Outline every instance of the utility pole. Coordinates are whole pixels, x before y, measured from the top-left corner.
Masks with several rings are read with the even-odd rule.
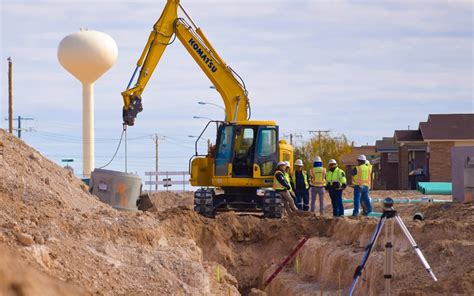
[[[290,140],[290,145],[293,145],[293,138],[300,138],[301,140],[302,136],[301,134],[297,134],[291,133],[283,136],[286,138],[289,138]]]
[[[21,132],[24,131],[31,131],[31,129],[26,129],[22,128],[22,121],[24,121],[35,120],[32,118],[30,118],[18,116],[17,118],[12,119],[12,121],[14,120],[18,122],[17,124],[17,128],[15,130],[17,131],[17,135],[21,140]]]
[[[9,107],[8,111],[9,129],[9,133],[12,134],[13,132],[13,104],[12,85],[12,60],[10,56],[7,60],[8,60],[8,79],[9,99]]]
[[[322,154],[321,139],[322,134],[324,133],[326,134],[330,132],[330,130],[310,130],[309,132],[310,134],[314,134],[317,133],[318,135],[318,142],[319,152],[320,156]]]
[[[159,144],[160,140],[164,140],[164,137],[159,137],[156,133],[152,138],[155,144],[155,174],[156,172],[155,179],[155,191],[158,191],[158,185],[159,177],[158,173],[159,163]]]

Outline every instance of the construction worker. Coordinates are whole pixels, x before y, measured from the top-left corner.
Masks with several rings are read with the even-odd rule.
[[[342,195],[343,191],[347,186],[347,182],[345,174],[342,169],[338,168],[336,160],[330,159],[328,164],[328,170],[326,174],[326,189],[329,193],[333,209],[333,215],[336,217],[343,216],[344,210],[342,199]]]
[[[310,180],[311,190],[311,206],[310,211],[315,213],[315,207],[317,196],[319,194],[319,211],[322,216],[324,213],[324,194],[325,190],[324,189],[326,182],[326,170],[323,166],[321,158],[318,156],[314,159],[312,171],[310,169],[311,182]]]
[[[280,162],[277,164],[277,168],[274,174],[273,185],[273,189],[278,192],[282,199],[284,204],[285,210],[288,216],[291,216],[298,210],[295,205],[292,197],[289,192],[291,188],[290,184],[285,177],[284,173],[286,169],[287,165],[285,162]]]
[[[285,179],[286,179],[288,184],[289,184],[291,188],[289,191],[289,192],[292,197],[295,204],[296,204],[296,197],[294,192],[294,188],[292,186],[292,182],[293,184],[291,177],[291,166],[289,161],[285,161],[286,167],[285,171],[284,172]]]
[[[371,181],[371,166],[365,163],[367,159],[365,155],[359,155],[357,159],[358,165],[352,170],[354,189],[354,207],[353,211],[352,216],[356,217],[359,213],[359,205],[361,202],[361,198],[367,209],[367,216],[372,210],[371,204],[369,198],[369,188]]]
[[[303,170],[303,161],[299,158],[295,163],[295,169],[292,175],[292,179],[293,185],[292,187],[294,190],[296,198],[296,205],[300,210],[307,211],[309,210],[309,179],[306,171]]]
[[[287,180],[288,184],[290,184],[291,190],[289,191],[293,191],[292,183],[291,176],[291,165],[289,161],[285,161],[286,168],[284,172],[285,179]]]
[[[369,193],[371,189],[372,191],[372,187],[374,178],[374,173],[372,169],[372,165],[369,160],[366,160],[366,165],[370,166],[369,167],[370,176],[369,183]],[[362,211],[363,215],[367,216],[368,214],[367,207],[364,201],[362,200],[359,202],[361,203]],[[369,200],[371,203],[371,199],[369,195]]]

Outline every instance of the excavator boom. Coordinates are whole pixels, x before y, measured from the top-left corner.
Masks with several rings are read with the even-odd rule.
[[[144,49],[137,63],[137,66],[128,85],[126,90],[122,93],[124,105],[123,110],[123,115],[124,123],[128,125],[133,125],[137,114],[142,111],[142,94],[164,52],[167,46],[173,43],[176,37],[183,45],[220,94],[224,102],[226,114],[226,120],[231,122],[248,120],[248,114],[249,102],[247,93],[244,83],[238,80],[234,71],[228,66],[225,63],[207,39],[201,29],[196,27],[179,3],[179,0],[168,0],[166,5],[159,19],[155,24]],[[178,18],[177,11],[180,6],[181,8],[190,21],[192,25],[188,24],[184,18]],[[132,87],[130,87],[138,70],[140,70],[136,84]]]

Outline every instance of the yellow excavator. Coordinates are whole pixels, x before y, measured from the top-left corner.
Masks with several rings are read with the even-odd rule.
[[[249,120],[251,112],[247,89],[243,80],[231,67],[226,64],[199,28],[195,24],[181,5],[179,0],[168,0],[160,17],[154,26],[128,85],[123,94],[123,120],[126,125],[133,126],[138,113],[142,111],[142,94],[158,63],[165,49],[177,39],[179,40],[212,83],[221,96],[225,106],[225,121],[209,121],[195,144],[196,150],[190,161],[190,184],[202,188],[195,192],[195,210],[205,216],[213,217],[217,211],[225,210],[246,211],[263,211],[264,216],[274,218],[281,217],[282,210],[280,198],[274,191],[264,189],[272,186],[274,171],[279,160],[293,162],[293,147],[279,137],[279,129],[274,121],[261,121]],[[209,126],[218,125],[216,144],[208,151],[207,155],[199,155],[197,149],[199,139]],[[178,7],[183,12],[185,19],[178,16]],[[134,86],[131,86],[138,71],[139,75]]]

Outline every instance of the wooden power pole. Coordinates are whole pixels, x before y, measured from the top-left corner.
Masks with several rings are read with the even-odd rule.
[[[156,172],[155,179],[155,190],[157,193],[158,189],[158,185],[159,177],[158,173],[159,163],[159,142],[160,140],[164,140],[164,137],[159,137],[158,134],[155,134],[152,138],[155,144],[155,174]]]
[[[8,115],[9,127],[9,133],[12,134],[13,132],[13,104],[12,85],[12,60],[10,56],[7,60],[8,60],[8,79],[9,99]]]

